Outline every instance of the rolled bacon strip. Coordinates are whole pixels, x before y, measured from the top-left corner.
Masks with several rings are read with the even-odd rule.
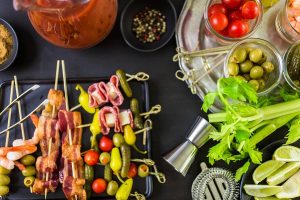
[[[106,88],[106,84],[102,82],[98,83],[95,83],[90,86],[89,86],[88,90],[89,98],[89,106],[95,108],[103,105],[109,101],[109,99],[107,95]]]

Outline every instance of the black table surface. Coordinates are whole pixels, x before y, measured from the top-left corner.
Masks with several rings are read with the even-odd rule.
[[[17,12],[13,10],[11,1],[3,0],[0,3],[0,17],[8,21],[14,27],[19,39],[19,52],[16,60],[11,67],[0,73],[0,81],[11,80],[15,74],[20,79],[54,79],[56,62],[57,59],[64,59],[66,63],[68,78],[87,77],[99,77],[108,76],[114,73],[116,69],[122,68],[129,73],[135,73],[139,71],[147,72],[151,78],[149,82],[150,92],[150,103],[153,105],[158,104],[162,104],[162,112],[158,115],[152,117],[154,125],[152,133],[152,152],[153,158],[157,163],[159,170],[166,174],[167,182],[164,184],[160,184],[154,179],[154,190],[151,198],[156,200],[160,199],[164,200],[177,199],[191,199],[190,189],[194,179],[200,171],[200,162],[209,162],[206,157],[208,150],[212,143],[208,142],[199,151],[195,161],[186,177],[184,177],[176,171],[162,159],[163,155],[179,143],[183,142],[186,134],[198,115],[206,117],[206,114],[201,111],[201,107],[202,103],[196,95],[192,95],[186,84],[177,80],[174,75],[178,67],[177,63],[172,62],[172,58],[175,53],[176,44],[175,37],[165,46],[161,49],[152,53],[144,53],[138,52],[127,46],[122,37],[119,24],[120,20],[120,13],[124,7],[127,1],[123,0],[119,0],[119,14],[115,27],[107,38],[98,45],[92,48],[84,50],[74,50],[59,48],[48,43],[37,34],[31,25],[25,12]],[[185,0],[173,0],[178,17]],[[223,166],[232,170],[236,169],[239,165],[233,165],[229,167],[222,163],[217,163],[216,166]]]

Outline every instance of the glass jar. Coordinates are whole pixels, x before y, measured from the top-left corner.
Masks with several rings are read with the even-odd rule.
[[[227,37],[219,33],[213,29],[209,21],[208,12],[210,6],[217,3],[221,3],[221,0],[207,0],[205,7],[204,16],[204,21],[207,35],[212,38],[217,42],[222,45],[228,45],[245,39],[252,35],[257,29],[262,20],[263,12],[262,4],[261,4],[260,0],[254,0],[257,4],[259,7],[259,15],[255,18],[257,19],[250,20],[250,29],[249,33],[241,37],[237,38]]]
[[[92,47],[100,42],[109,34],[113,27],[117,16],[117,0],[41,0],[14,0],[14,5],[15,9],[23,9],[28,11],[28,15],[31,22],[36,31],[45,39],[49,42],[53,44],[61,47],[78,49]]]
[[[276,18],[275,22],[275,26],[277,31],[281,38],[288,42],[292,44],[293,43],[299,40],[300,40],[300,34],[291,24],[289,19],[288,14],[290,8],[289,7],[290,0],[286,0],[285,2],[285,6],[281,9]],[[299,17],[300,15],[300,9],[299,11]]]
[[[228,66],[229,61],[231,56],[236,49],[241,48],[249,48],[253,49],[257,48],[261,49],[266,57],[266,61],[270,61],[275,67],[274,71],[269,75],[267,80],[265,84],[265,88],[257,93],[260,96],[266,95],[275,89],[280,83],[282,78],[283,72],[283,61],[281,56],[278,50],[269,42],[265,40],[257,38],[250,38],[239,42],[235,44],[227,55],[224,64],[223,68],[224,74],[225,77],[229,77]]]
[[[296,46],[300,45],[300,41],[299,41],[295,43],[289,47],[285,53],[284,58],[284,76],[285,80],[290,87],[294,90],[298,92],[300,92],[300,86],[295,83],[290,76],[288,72],[287,60],[289,55],[293,50]]]

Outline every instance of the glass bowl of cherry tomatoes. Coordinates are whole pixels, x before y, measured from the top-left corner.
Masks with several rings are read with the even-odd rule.
[[[208,35],[221,44],[230,44],[247,38],[253,34],[257,29],[262,19],[263,13],[263,8],[260,0],[208,0],[206,4],[204,15],[206,31]]]

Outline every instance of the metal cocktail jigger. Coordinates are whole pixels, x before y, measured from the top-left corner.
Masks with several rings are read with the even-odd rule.
[[[176,147],[163,157],[167,162],[175,168],[175,170],[182,174],[184,176],[186,175],[192,163],[194,162],[195,156],[199,148],[205,144],[209,139],[209,134],[210,132],[215,130],[215,129],[211,124],[201,117],[199,116],[196,120],[191,130],[187,136],[186,137],[186,141],[185,141]]]

